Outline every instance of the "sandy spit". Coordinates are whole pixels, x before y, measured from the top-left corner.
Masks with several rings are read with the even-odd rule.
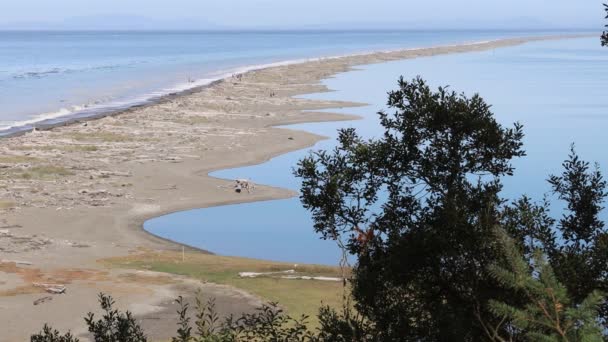
[[[260,163],[274,156],[312,145],[324,137],[274,126],[304,122],[349,120],[357,117],[316,112],[320,110],[362,105],[354,102],[305,100],[293,97],[303,94],[330,91],[320,81],[359,65],[444,54],[487,50],[541,40],[572,38],[576,36],[552,36],[513,39],[429,48],[381,52],[315,60],[251,71],[177,96],[170,96],[155,104],[131,109],[115,115],[0,140],[0,287],[0,341],[25,341],[46,322],[59,329],[82,333],[83,314],[96,308],[96,294],[101,291],[111,293],[124,308],[131,310],[141,318],[155,313],[157,320],[143,324],[153,327],[151,339],[167,338],[175,329],[174,320],[157,318],[172,316],[171,299],[197,287],[206,286],[205,291],[218,299],[221,311],[239,313],[259,304],[259,300],[239,290],[176,277],[169,283],[124,282],[126,271],[104,269],[97,261],[106,257],[122,256],[142,250],[181,250],[181,245],[149,235],[142,228],[143,221],[150,218],[175,211],[233,203],[285,198],[295,195],[294,191],[259,185],[253,193],[234,193],[231,182],[210,177],[207,173],[219,169]],[[52,300],[34,306],[34,301],[47,295],[32,287],[32,282],[61,282],[67,285],[67,294],[54,296]]]

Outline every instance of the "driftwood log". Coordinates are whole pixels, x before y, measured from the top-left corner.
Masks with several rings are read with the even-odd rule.
[[[34,301],[33,304],[33,305],[37,305],[42,304],[53,299],[51,296],[46,296],[41,298],[40,298]]]
[[[36,287],[44,288],[45,291],[49,293],[56,294],[63,294],[65,293],[67,289],[65,285],[61,284],[57,284],[37,283],[33,283],[33,286]]]
[[[32,262],[19,260],[10,260],[2,259],[1,261],[0,259],[0,263],[13,263],[17,265],[32,265]]]

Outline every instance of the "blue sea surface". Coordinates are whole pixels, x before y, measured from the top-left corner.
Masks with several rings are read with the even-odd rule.
[[[230,179],[251,178],[254,182],[295,189],[299,189],[299,182],[291,173],[298,160],[314,150],[334,147],[337,128],[353,127],[366,137],[380,136],[382,130],[378,123],[376,112],[385,108],[388,91],[396,88],[398,77],[413,78],[419,74],[433,86],[448,85],[454,90],[471,95],[477,92],[491,105],[498,121],[505,126],[517,121],[524,125],[527,156],[513,161],[517,171],[514,176],[505,178],[503,195],[507,198],[515,198],[525,193],[538,201],[551,190],[546,181],[549,174],[561,172],[561,163],[568,155],[570,144],[575,143],[581,158],[598,163],[604,171],[608,163],[606,132],[608,128],[608,97],[603,95],[608,86],[608,51],[600,47],[597,37],[537,42],[489,51],[438,56],[364,66],[359,70],[341,74],[323,82],[336,92],[306,95],[306,98],[351,100],[369,103],[369,106],[333,111],[360,115],[364,119],[350,122],[304,124],[289,126],[331,137],[310,148],[286,154],[259,165],[214,172],[212,176]],[[222,254],[295,262],[317,263],[336,265],[341,254],[333,242],[320,240],[313,230],[310,215],[301,205],[298,198],[291,199],[223,206],[179,212],[150,220],[145,223],[145,229],[153,234]],[[560,216],[559,206],[553,206],[553,215]]]
[[[0,136],[11,127],[39,123],[46,119],[50,123],[56,123],[71,117],[84,117],[126,108],[132,105],[145,103],[160,96],[206,83],[247,66],[297,59],[345,54],[375,50],[406,48],[476,41],[518,36],[550,34],[557,32],[491,31],[343,31],[215,32],[122,32],[0,31]]]

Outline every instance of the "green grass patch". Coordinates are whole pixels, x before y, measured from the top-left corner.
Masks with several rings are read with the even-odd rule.
[[[46,165],[44,166],[36,166],[28,169],[18,174],[21,178],[26,179],[41,179],[54,178],[64,176],[69,176],[75,174],[64,167],[56,166]]]
[[[278,302],[283,307],[294,317],[298,317],[303,314],[310,316],[310,321],[313,326],[317,325],[316,316],[321,305],[329,305],[338,309],[342,307],[343,286],[341,282],[309,280],[293,280],[268,277],[252,278],[242,278],[238,276],[238,272],[273,272],[294,269],[301,275],[307,275],[340,277],[341,273],[339,268],[315,265],[299,265],[295,268],[293,264],[266,261],[235,257],[228,257],[212,255],[196,252],[186,253],[183,262],[181,253],[171,252],[153,253],[149,252],[125,257],[106,259],[102,261],[106,266],[111,267],[148,270],[182,275],[214,283],[233,286],[259,296],[267,300]]]

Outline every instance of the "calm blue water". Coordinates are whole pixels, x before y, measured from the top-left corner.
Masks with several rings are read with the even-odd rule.
[[[47,119],[46,124],[64,120],[66,116],[85,117],[143,103],[162,95],[205,83],[245,66],[288,60],[375,50],[414,47],[470,41],[477,41],[512,36],[537,35],[547,32],[455,31],[446,32],[364,31],[358,32],[123,32],[0,32],[0,136],[8,127]]]
[[[608,50],[600,48],[596,38],[532,43],[487,52],[440,56],[366,66],[361,70],[342,74],[324,82],[337,92],[310,95],[305,97],[362,101],[372,104],[366,107],[345,109],[341,111],[361,115],[364,120],[336,123],[306,124],[291,126],[332,137],[317,144],[313,149],[325,149],[333,147],[336,129],[343,127],[354,127],[368,137],[378,136],[381,132],[375,112],[385,107],[387,91],[394,89],[399,74],[409,78],[421,75],[434,86],[449,85],[456,90],[471,94],[478,91],[491,105],[498,120],[506,125],[516,121],[523,123],[526,135],[525,146],[528,156],[515,161],[516,176],[505,179],[505,196],[513,198],[525,193],[539,200],[549,189],[545,181],[549,173],[558,173],[572,141],[583,158],[599,162],[604,170],[608,163],[608,153],[604,146],[608,127],[608,98],[603,94],[608,84]],[[235,255],[287,261],[337,264],[340,255],[333,243],[319,240],[313,231],[309,213],[302,208],[298,199],[290,199],[185,211],[147,221],[144,228],[155,234],[226,255]],[[310,150],[303,150],[287,154],[260,165],[215,172],[213,176],[231,179],[249,177],[256,182],[295,189],[299,189],[299,183],[291,174],[292,167]],[[554,210],[557,216],[559,207]]]

